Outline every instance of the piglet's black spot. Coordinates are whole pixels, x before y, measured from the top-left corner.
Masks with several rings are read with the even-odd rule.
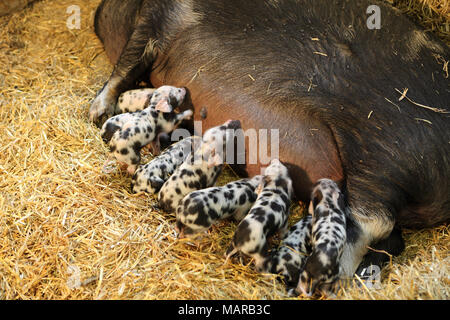
[[[251,210],[251,214],[255,215],[256,216],[264,216],[266,215],[266,211],[262,208],[261,207],[257,207]]]
[[[208,215],[214,220],[217,220],[219,217],[218,213],[213,209],[211,209],[208,211]]]
[[[126,129],[123,133],[122,131],[121,138],[122,138],[126,140],[129,138],[131,129],[130,128]]]
[[[247,198],[245,194],[242,194],[239,199],[239,204],[242,205],[246,202]]]
[[[282,211],[282,207],[278,204],[276,202],[272,202],[270,205],[271,209],[275,211],[276,212],[280,212]]]
[[[280,187],[287,191],[287,184],[286,180],[282,178],[278,178],[276,181],[276,186],[279,187]]]
[[[229,200],[232,200],[234,198],[234,194],[233,190],[231,190],[229,191],[224,193],[225,198]]]
[[[167,113],[163,113],[163,116],[164,120],[169,121],[167,122],[171,122],[174,119],[175,115],[175,113],[171,112]]]
[[[195,219],[195,224],[198,225],[205,227],[209,227],[210,225],[208,221],[208,218],[204,211],[203,207],[201,208],[199,208],[199,213],[196,220]]]
[[[255,193],[249,189],[247,189],[246,192],[247,196],[249,200],[249,201],[254,202],[256,201],[256,197],[257,197]]]
[[[267,221],[265,224],[263,229],[264,233],[268,235],[269,236],[273,235],[276,231],[277,229],[275,225],[275,218],[273,214],[268,214],[267,217]]]
[[[164,181],[162,180],[156,179],[152,179],[150,185],[151,183],[152,188],[154,188],[157,193],[161,188],[164,183]]]
[[[244,220],[239,225],[234,236],[233,241],[236,247],[237,246],[241,246],[245,243],[250,241],[251,228],[250,230],[248,221]]]
[[[332,218],[331,216],[330,222],[333,223],[340,225],[344,225],[344,221],[339,217],[337,216],[333,216]]]
[[[284,203],[286,204],[289,203],[289,199],[287,195],[283,193],[283,194],[280,195],[283,202]]]
[[[292,256],[288,253],[285,253],[282,257],[282,259],[288,262],[291,260],[292,260]]]
[[[189,182],[188,187],[191,189],[199,189],[197,188],[196,187],[196,182]]]
[[[159,112],[157,111],[152,110],[151,113],[150,113],[153,118],[157,118],[159,116]]]
[[[180,179],[181,179],[186,175],[188,174],[188,170],[187,169],[183,169],[180,174]]]
[[[207,178],[203,173],[200,178],[200,181],[198,183],[198,188],[205,187],[203,188],[207,187]]]
[[[322,201],[323,197],[322,192],[319,190],[315,190],[313,196],[313,208],[315,209],[320,202]]]
[[[255,220],[261,223],[262,225],[265,221],[265,217],[261,215],[259,215],[255,217]]]

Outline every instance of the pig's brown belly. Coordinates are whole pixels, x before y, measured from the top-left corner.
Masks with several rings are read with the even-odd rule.
[[[239,92],[230,93],[231,89],[227,90],[225,83],[217,83],[222,89],[217,93],[213,94],[201,85],[201,81],[188,81],[189,77],[173,71],[169,74],[153,72],[151,76],[151,82],[156,87],[166,84],[188,88],[194,108],[194,120],[202,122],[202,132],[210,128],[221,124],[230,119],[235,120],[240,120],[243,130],[253,129],[257,132],[262,129],[269,131],[273,129],[279,129],[279,159],[288,166],[297,199],[303,201],[309,201],[312,187],[317,180],[323,178],[329,178],[341,184],[344,179],[342,166],[336,144],[329,128],[317,121],[312,120],[301,113],[301,109],[293,103],[287,102],[283,105],[279,104],[275,107],[266,105],[252,99]],[[250,153],[254,153],[247,139],[245,146],[245,164],[241,166],[232,166],[241,174],[253,176],[261,173],[261,168],[267,165],[264,160],[259,157],[257,163],[249,164]],[[268,154],[270,157],[270,140],[268,140]],[[206,110],[206,118],[202,118],[202,114],[205,115]]]

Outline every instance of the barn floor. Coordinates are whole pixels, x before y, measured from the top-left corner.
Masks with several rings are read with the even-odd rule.
[[[90,101],[106,79],[112,69],[93,31],[93,12],[100,0],[59,0],[38,2],[13,16],[0,18],[0,281],[0,299],[290,299],[272,275],[262,275],[236,261],[224,265],[223,255],[235,227],[235,223],[225,222],[210,231],[210,235],[196,241],[177,241],[173,226],[174,218],[152,208],[155,200],[145,195],[136,196],[129,193],[130,178],[119,172],[106,176],[100,170],[107,156],[106,149],[99,136],[99,130],[88,121],[87,116]],[[400,257],[394,258],[390,266],[383,270],[380,289],[351,287],[340,292],[337,299],[450,299],[449,226],[429,230],[415,231],[404,230],[407,249]],[[79,4],[81,11],[81,29],[68,30],[66,7]],[[233,180],[233,172],[227,171],[218,183]],[[296,205],[292,223],[301,216],[303,207]]]

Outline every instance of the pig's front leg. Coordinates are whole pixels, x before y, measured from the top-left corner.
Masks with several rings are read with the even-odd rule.
[[[135,82],[145,71],[150,69],[156,57],[156,43],[149,33],[150,27],[150,18],[146,19],[142,19],[135,29],[121,55],[109,79],[93,101],[90,108],[89,115],[91,121],[97,122],[97,125],[101,125],[106,119],[114,114],[116,103],[118,98],[121,93],[131,88]]]

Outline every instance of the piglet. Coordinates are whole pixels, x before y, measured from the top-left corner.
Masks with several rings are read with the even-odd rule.
[[[312,251],[311,255],[306,260],[296,291],[299,294],[303,293],[307,295],[311,295],[316,292],[329,293],[333,290],[340,273],[339,265],[346,239],[346,220],[344,197],[337,185],[334,181],[327,179],[320,179],[313,190],[312,197],[312,201],[314,212],[312,220],[312,240],[311,238]]]
[[[247,216],[240,222],[234,235],[230,246],[227,251],[227,260],[237,252],[241,252],[253,258],[258,271],[263,271],[264,263],[268,256],[268,238],[278,232],[282,237],[286,233],[289,214],[290,200],[293,191],[292,186],[292,182],[289,177],[287,168],[277,159],[273,159],[267,168],[264,175],[263,181],[257,189],[258,197],[254,205]]]
[[[154,106],[158,110],[168,110],[168,105],[173,109],[181,105],[184,100],[186,93],[186,89],[165,85],[167,86],[162,86],[156,89],[152,88],[139,89],[127,91],[121,94],[116,105],[115,113],[117,114],[141,111],[150,106]],[[171,110],[165,112],[171,112]]]
[[[160,207],[167,212],[174,213],[182,199],[191,192],[213,186],[222,170],[224,165],[224,160],[226,156],[226,146],[234,142],[234,130],[240,129],[240,122],[231,120],[220,126],[212,128],[206,131],[202,139],[202,144],[196,151],[191,153],[184,163],[178,167],[171,177],[166,181],[159,192],[158,199]]]
[[[221,187],[214,187],[192,192],[183,198],[177,209],[177,229],[180,234],[179,237],[190,236],[207,230],[216,222],[220,219],[232,217],[238,221],[242,220],[248,212],[256,200],[255,188],[262,182],[262,176],[256,176],[251,179],[245,179],[233,182]]]
[[[115,114],[119,114],[126,113],[141,111],[148,107],[156,89],[154,88],[145,88],[139,89],[126,91],[122,93],[119,97],[116,105]]]
[[[121,130],[115,132],[109,143],[111,157],[112,156],[120,163],[127,165],[129,174],[134,174],[141,158],[140,152],[143,147],[154,141],[158,134],[171,132],[184,120],[190,119],[194,113],[190,110],[188,110],[178,114],[174,113],[165,113],[148,108],[141,112],[139,117],[124,124]]]
[[[141,116],[141,111],[148,108],[165,113],[171,113],[183,103],[186,93],[186,89],[170,86],[163,86],[157,89],[141,89],[124,92],[119,98],[116,108],[117,115],[109,119],[104,123],[100,132],[103,141],[107,144],[109,143],[114,133],[122,128],[125,123],[130,121],[139,119]],[[145,95],[147,100],[143,99]]]
[[[168,148],[160,155],[145,165],[140,165],[132,178],[131,189],[133,193],[146,192],[152,194],[156,194],[161,188],[164,183],[185,160],[188,156],[200,146],[202,142],[202,138],[197,136],[191,136],[180,141],[172,145]]]
[[[306,259],[310,255],[312,250],[311,245],[311,238],[312,216],[309,214],[302,219],[289,229],[289,231],[278,248],[272,251],[269,258],[265,262],[264,267],[265,271],[283,276],[283,280],[287,287],[288,291],[292,295],[298,283],[300,273],[304,266]]]

